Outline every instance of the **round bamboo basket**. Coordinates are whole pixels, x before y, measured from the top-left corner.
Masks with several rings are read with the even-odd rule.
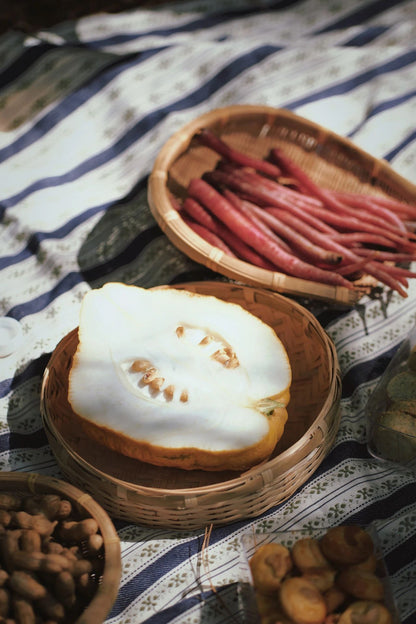
[[[121,575],[121,559],[120,542],[114,526],[106,511],[87,493],[70,484],[58,479],[34,473],[0,472],[0,493],[8,492],[32,495],[56,494],[71,502],[75,518],[80,519],[91,517],[97,521],[104,544],[104,565],[102,574],[96,580],[97,587],[93,597],[80,616],[76,620],[75,624],[101,624],[105,620],[113,605],[117,596]]]
[[[90,492],[112,516],[132,522],[182,529],[196,529],[211,524],[219,525],[257,516],[288,498],[312,475],[332,446],[339,426],[339,407],[341,392],[340,374],[335,347],[314,316],[299,304],[271,291],[227,283],[207,281],[183,284],[174,287],[214,296],[240,305],[266,322],[274,329],[286,348],[291,364],[293,377],[288,421],[283,435],[269,460],[244,473],[191,471],[152,466],[111,451],[84,436],[80,425],[67,400],[68,377],[78,340],[77,328],[64,337],[53,353],[44,374],[41,396],[41,410],[45,429],[54,454],[68,480]]]
[[[350,305],[355,303],[378,282],[367,276],[357,280],[355,290],[313,282],[257,267],[247,262],[229,256],[200,237],[183,221],[179,213],[172,206],[172,197],[181,200],[185,197],[189,181],[214,168],[220,157],[193,138],[200,128],[209,128],[231,146],[255,157],[265,158],[272,147],[283,147],[288,156],[304,169],[318,184],[331,189],[389,196],[412,203],[416,202],[416,186],[399,175],[384,161],[375,158],[356,146],[349,140],[286,110],[264,106],[246,105],[236,105],[213,110],[192,121],[179,130],[165,143],[155,161],[148,183],[148,199],[151,210],[160,227],[174,245],[193,260],[220,274],[243,283],[267,288],[277,292]]]

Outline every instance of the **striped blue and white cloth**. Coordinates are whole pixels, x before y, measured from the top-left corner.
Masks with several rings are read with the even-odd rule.
[[[386,159],[403,177],[416,182],[416,4],[414,0],[324,0],[185,0],[151,9],[138,8],[122,14],[97,14],[32,34],[10,31],[0,37],[0,314],[20,320],[24,341],[16,352],[0,359],[0,468],[62,477],[43,430],[39,409],[39,389],[45,365],[59,340],[77,324],[81,298],[91,288],[113,280],[144,286],[218,277],[186,257],[169,242],[150,214],[146,198],[146,184],[155,157],[167,138],[185,123],[211,109],[232,104],[261,104],[287,108],[346,136],[376,157]],[[178,624],[244,622],[234,584],[246,574],[241,564],[241,534],[255,530],[278,530],[347,522],[374,523],[379,528],[382,548],[389,570],[402,624],[416,623],[416,489],[414,472],[377,461],[367,453],[364,413],[365,402],[392,356],[416,321],[416,286],[411,282],[407,300],[385,291],[378,299],[364,298],[351,310],[305,301],[335,342],[343,376],[342,419],[335,445],[317,471],[289,500],[254,520],[212,530],[208,548],[203,548],[204,531],[177,532],[114,521],[122,544],[123,569],[119,595],[107,621],[113,624]]]

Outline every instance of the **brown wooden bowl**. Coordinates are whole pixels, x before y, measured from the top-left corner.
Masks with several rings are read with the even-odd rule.
[[[97,586],[94,596],[82,613],[77,619],[75,624],[102,624],[111,610],[118,593],[121,574],[121,557],[120,542],[114,526],[106,511],[87,493],[70,484],[58,479],[34,473],[0,472],[0,492],[6,492],[19,493],[31,495],[56,494],[70,501],[78,519],[89,517],[96,519],[104,544],[104,565],[102,574],[96,580]]]
[[[195,292],[214,296],[240,305],[266,322],[275,330],[287,350],[292,369],[291,400],[288,407],[289,418],[283,435],[269,460],[244,473],[191,471],[153,466],[109,450],[86,437],[68,402],[68,377],[78,340],[77,328],[64,337],[54,351],[44,374],[41,397],[41,411],[46,432],[54,454],[68,480],[92,494],[112,516],[134,522],[184,529],[200,528],[210,524],[223,524],[258,515],[289,497],[318,467],[333,444],[339,425],[339,407],[341,392],[340,374],[335,347],[314,316],[299,304],[270,291],[220,282],[197,282],[175,286]]]
[[[202,128],[209,128],[234,148],[257,157],[265,158],[272,147],[283,147],[288,156],[304,169],[318,184],[331,189],[389,196],[412,203],[416,203],[416,187],[398,174],[384,161],[375,158],[356,146],[349,140],[287,110],[255,105],[237,105],[210,111],[187,124],[175,133],[164,145],[156,158],[148,183],[148,199],[151,211],[163,231],[174,245],[192,259],[225,276],[243,283],[270,289],[277,292],[352,305],[378,283],[367,275],[356,282],[356,290],[309,281],[257,267],[249,263],[227,255],[217,247],[212,246],[194,232],[183,220],[177,210],[172,207],[171,196],[180,200],[184,198],[189,181],[214,168],[220,157],[192,137]]]

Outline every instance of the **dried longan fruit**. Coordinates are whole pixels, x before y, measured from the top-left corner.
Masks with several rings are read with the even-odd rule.
[[[360,563],[368,558],[374,552],[374,545],[371,537],[367,531],[360,527],[352,525],[342,525],[330,528],[322,538],[320,543],[323,554],[328,560],[337,565],[348,565]]]
[[[355,598],[364,600],[377,601],[383,600],[384,596],[384,586],[382,580],[372,572],[366,570],[356,569],[354,565],[341,571],[337,578],[337,583],[340,588]]]
[[[290,552],[285,546],[277,543],[268,543],[263,545],[258,548],[250,560],[250,567],[255,587],[262,593],[274,593],[280,586],[281,582],[284,577],[292,568],[293,564]]]
[[[341,615],[337,624],[392,624],[392,616],[386,607],[378,602],[366,601],[357,601],[350,605]]]
[[[311,582],[304,578],[295,576],[293,577],[287,577],[282,583],[279,594],[281,603],[284,611],[296,624],[321,624],[325,619],[327,612],[325,601],[321,593]]]
[[[330,567],[330,564],[322,552],[319,541],[313,538],[301,538],[295,542],[292,548],[292,558],[297,568],[303,572],[311,568]]]

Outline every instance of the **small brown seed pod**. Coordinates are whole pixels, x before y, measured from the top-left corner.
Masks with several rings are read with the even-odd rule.
[[[10,575],[9,584],[10,588],[20,596],[30,601],[35,600],[39,600],[45,596],[47,592],[46,588],[40,583],[30,574],[24,571],[16,570]]]

